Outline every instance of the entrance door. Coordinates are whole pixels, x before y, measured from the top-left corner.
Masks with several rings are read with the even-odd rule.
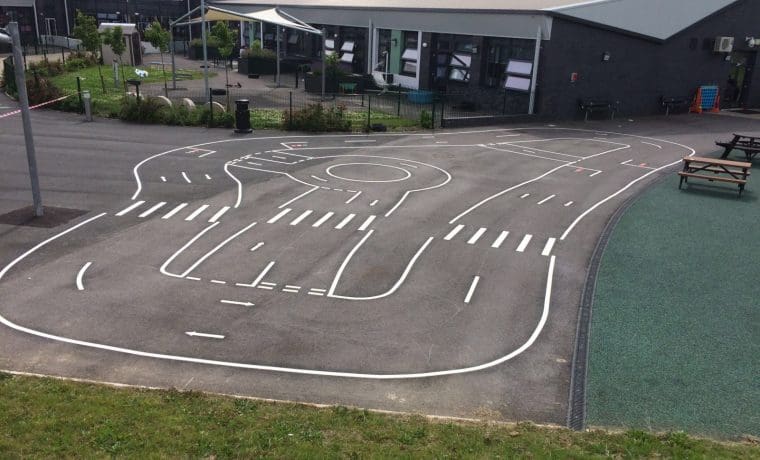
[[[730,108],[745,107],[748,101],[750,88],[752,80],[752,70],[754,67],[757,53],[753,52],[741,52],[737,51],[732,53],[731,58],[731,66],[729,74],[729,78],[724,92],[723,105]]]

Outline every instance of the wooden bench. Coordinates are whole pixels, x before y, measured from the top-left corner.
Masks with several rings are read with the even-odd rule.
[[[680,177],[679,186],[680,190],[684,182],[688,183],[689,178],[720,182],[731,183],[738,185],[740,198],[750,174],[751,163],[700,157],[683,157],[684,166],[683,170],[678,173]]]
[[[680,107],[687,107],[691,103],[691,99],[687,97],[670,97],[662,96],[660,99],[660,103],[662,107],[665,107],[666,111],[666,116],[669,115],[671,110]]]
[[[611,116],[610,119],[613,120],[618,108],[618,104],[610,101],[604,100],[586,99],[588,100],[579,100],[579,106],[581,110],[585,112],[585,116],[584,121],[588,121],[589,116],[595,112],[609,112]]]
[[[743,135],[734,133],[732,141],[726,142],[715,141],[716,145],[724,148],[724,152],[721,156],[722,159],[726,159],[733,150],[739,150],[744,152],[747,162],[751,162],[758,153],[760,153],[760,137]]]

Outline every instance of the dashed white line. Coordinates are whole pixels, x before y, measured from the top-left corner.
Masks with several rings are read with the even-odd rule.
[[[165,176],[160,176],[160,178],[162,182],[166,182],[167,180]]]
[[[251,252],[255,251],[264,245],[264,242],[260,242],[258,243],[250,249],[250,253]]]
[[[316,292],[310,291],[306,294],[314,296],[323,296],[326,294],[322,292]]]
[[[521,134],[509,134],[505,135],[500,135],[494,137],[499,138],[514,137],[521,136]]]
[[[334,212],[328,212],[318,220],[311,226],[315,228],[316,228],[320,226],[328,220],[334,215]]]
[[[205,174],[205,178],[208,180],[211,180],[212,179],[210,175],[209,174]]]
[[[380,200],[375,199],[377,200],[372,201],[370,204],[371,207],[375,206],[379,201]]]
[[[120,217],[125,215],[134,209],[140,206],[146,202],[144,201],[137,201],[121,211],[115,214]]]
[[[188,276],[184,279],[195,281],[201,281],[201,278],[198,277]]]
[[[362,192],[363,191],[356,191],[354,195],[345,202],[345,204],[349,204],[350,203],[358,197]]]
[[[275,264],[275,261],[270,261],[266,267],[261,271],[257,277],[249,286],[252,287],[257,287],[262,280]]]
[[[294,293],[298,293],[301,291],[299,290],[287,288],[283,288],[282,291],[283,292]]]
[[[285,288],[288,289],[300,290],[301,288],[301,286],[295,285],[285,285]]]
[[[226,285],[227,283],[226,281],[213,279],[209,281],[212,283],[217,284],[219,284]]]
[[[575,203],[572,201],[570,201],[566,203],[565,202],[564,207],[568,207],[572,205],[573,204]]]
[[[249,302],[238,301],[224,300],[220,300],[220,303],[233,305],[246,306],[246,307],[250,306],[254,306],[256,304]]]
[[[541,205],[551,200],[557,196],[555,195],[551,195],[546,198],[542,200],[537,203],[539,205]]]
[[[343,229],[355,216],[355,214],[349,214],[347,217],[342,220],[339,224],[335,226],[335,229]]]
[[[323,182],[327,182],[329,181],[325,179],[317,176],[315,175],[309,175],[314,179]]]
[[[589,175],[589,177],[593,177],[597,175],[602,173],[602,171],[599,171],[595,172]]]
[[[251,165],[256,166],[264,166],[260,163],[252,162],[249,161],[245,163]]]
[[[224,206],[215,214],[210,218],[208,222],[211,223],[217,222],[230,208],[229,206]]]
[[[313,213],[313,210],[307,210],[297,217],[291,222],[290,223],[291,226],[295,226],[299,224],[301,222],[308,216]]]
[[[260,285],[268,286],[272,286],[273,287],[277,286],[277,283],[267,282],[262,281],[261,283],[260,281]]]
[[[259,285],[255,288],[266,290],[273,290],[274,288],[274,287],[266,285]]]
[[[516,252],[524,252],[532,238],[532,234],[526,234],[519,245],[516,250]]]
[[[365,231],[369,226],[376,218],[376,216],[374,215],[370,215],[365,221],[358,229],[360,231]]]
[[[188,203],[183,203],[177,206],[162,217],[162,219],[168,219],[172,217],[185,207],[188,206]]]
[[[459,224],[447,234],[444,238],[445,241],[449,241],[453,239],[464,227],[464,225],[460,224]]]
[[[481,227],[471,237],[467,242],[467,244],[474,245],[486,231],[487,229],[488,228],[483,228]]]
[[[623,162],[619,163],[622,165],[625,165],[633,161],[633,159],[628,159],[630,160],[627,160]]]
[[[199,155],[198,158],[202,158],[210,155],[217,152],[213,151],[209,151],[209,152]]]
[[[496,248],[496,249],[500,248],[503,243],[508,236],[509,235],[509,231],[502,231],[501,233],[493,243],[491,246],[492,248]]]
[[[272,158],[274,158],[282,160],[288,160],[288,158],[281,156],[276,155],[272,155]]]
[[[192,183],[192,182],[185,172],[182,172],[181,174],[183,178],[184,178],[187,183]]]
[[[225,336],[223,335],[206,333],[202,333],[193,331],[189,331],[184,333],[187,335],[193,337],[195,336],[200,337],[207,338],[220,339],[220,340],[225,338]]]
[[[346,140],[343,142],[348,143],[375,143],[376,141],[377,140],[372,140],[366,139],[368,140]]]
[[[473,279],[469,289],[464,300],[464,303],[469,304],[471,300],[475,290],[479,282],[480,278],[480,276],[475,276]]]
[[[286,208],[267,221],[268,224],[272,224],[276,222],[291,211],[293,209],[287,208]]]
[[[285,203],[281,204],[283,205],[278,206],[278,209],[282,209],[296,201],[313,192],[319,189],[320,188],[316,186],[312,186],[312,188],[303,193],[302,193],[290,200]]]
[[[77,288],[80,292],[84,290],[83,282],[83,278],[84,274],[88,268],[92,265],[92,262],[88,262],[83,265],[83,266],[79,271],[76,278],[76,284]]]
[[[165,205],[166,205],[166,202],[160,202],[155,205],[147,210],[140,214],[139,215],[138,217],[143,218],[148,216],[159,209]]]
[[[542,252],[542,256],[548,257],[550,255],[554,245],[556,242],[556,238],[549,238]]]
[[[191,221],[199,215],[209,207],[209,205],[204,204],[195,210],[195,211],[185,218],[185,221]]]
[[[521,194],[520,199],[524,199],[530,196],[530,195],[531,194],[527,193],[522,195]]]

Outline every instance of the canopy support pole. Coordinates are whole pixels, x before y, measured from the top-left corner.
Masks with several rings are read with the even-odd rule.
[[[542,38],[542,33],[541,28],[539,25],[537,32],[535,49],[534,54],[534,59],[532,73],[532,77],[530,93],[529,110],[528,114],[533,116],[535,109],[535,104],[538,69],[540,54],[540,50]]]
[[[276,53],[277,57],[276,62],[276,87],[280,87],[280,72],[281,50],[281,27],[278,25],[276,25],[276,32],[275,36],[276,44]]]
[[[321,53],[322,61],[321,84],[321,100],[324,101],[325,99],[326,74],[327,70],[326,65],[326,39],[327,33],[326,28],[322,28],[322,49]]]
[[[201,19],[202,41],[203,54],[204,72],[204,84],[205,94],[209,99],[210,104],[209,84],[208,67],[207,35],[206,21],[205,8],[205,0],[201,0]]]

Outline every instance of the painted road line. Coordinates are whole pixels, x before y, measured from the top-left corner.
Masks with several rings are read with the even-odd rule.
[[[551,200],[557,196],[555,195],[551,195],[537,203],[539,205],[541,205]]]
[[[278,285],[275,283],[262,281],[260,284],[263,285],[274,286]]]
[[[662,146],[657,144],[652,143],[644,141],[641,141],[641,143],[656,147],[656,148],[661,149],[662,149]]]
[[[529,234],[526,234],[519,245],[516,250],[516,252],[524,252],[533,236]]]
[[[628,159],[630,160],[627,160],[623,162],[619,163],[622,165],[625,165],[633,161],[633,159]]]
[[[307,294],[309,295],[316,296],[324,296],[325,294],[325,293],[309,291]]]
[[[315,228],[319,227],[332,217],[334,214],[334,212],[328,212],[318,220],[311,226]]]
[[[195,281],[201,281],[201,278],[198,277],[188,276],[184,279]]]
[[[181,274],[181,277],[187,276],[189,274],[202,263],[207,259],[226,245],[231,241],[250,229],[258,223],[253,222],[237,232],[227,238],[221,242],[212,249],[205,254],[194,262],[186,271]],[[210,225],[216,225],[220,222],[215,222]]]
[[[250,249],[250,253],[251,252],[255,251],[260,248],[264,245],[264,242],[260,242],[258,243]]]
[[[193,337],[200,337],[207,338],[220,339],[220,340],[225,338],[225,336],[223,335],[206,333],[202,333],[194,331],[188,331],[190,332],[185,332],[186,335]]]
[[[268,224],[272,224],[276,222],[281,218],[290,212],[293,209],[287,208],[286,208],[267,221]]]
[[[143,218],[148,216],[165,205],[166,205],[166,202],[160,202],[155,205],[147,210],[140,214],[139,215],[138,217]]]
[[[555,243],[556,243],[556,238],[549,238],[542,252],[542,256],[548,257],[550,255]]]
[[[205,178],[208,180],[211,180],[211,176],[209,174],[205,174]]]
[[[226,285],[227,283],[226,281],[211,279],[213,280],[210,280],[211,283],[218,284]]]
[[[286,207],[294,202],[319,189],[320,188],[316,186],[312,186],[312,188],[303,193],[300,194],[295,197],[294,198],[279,206],[278,205],[278,209],[281,209]]]
[[[294,293],[298,293],[301,291],[292,289],[284,288],[283,287],[282,292]]]
[[[183,203],[177,206],[162,217],[162,219],[168,219],[172,217],[177,213],[188,205],[188,203]]]
[[[375,200],[371,202],[370,205],[372,207],[376,205],[379,201],[380,200]]]
[[[225,206],[222,208],[215,214],[210,218],[208,222],[211,223],[217,222],[230,208],[229,206]]]
[[[376,216],[374,215],[370,215],[365,221],[358,229],[358,231],[365,231],[369,226],[376,218]]]
[[[488,228],[483,228],[481,227],[475,232],[467,242],[467,244],[474,245],[486,231],[487,229]]]
[[[602,171],[599,171],[595,172],[589,175],[589,177],[593,177],[597,175],[602,173]]]
[[[406,163],[401,162],[401,163],[398,164],[409,167],[417,170],[418,166]]]
[[[520,195],[520,199],[524,199],[530,196],[529,192],[528,194],[527,192],[525,195],[524,193],[521,197]]]
[[[566,203],[565,202],[564,207],[568,207],[572,205],[574,202],[572,201],[570,201]]]
[[[479,276],[475,276],[473,279],[469,289],[464,300],[464,303],[469,304],[471,300],[475,290],[479,282],[480,278]]]
[[[288,289],[300,290],[301,288],[301,286],[295,285],[285,285],[285,288]]]
[[[502,231],[501,233],[493,243],[491,246],[492,248],[496,248],[496,249],[500,248],[503,243],[508,236],[509,235],[509,231]]]
[[[447,234],[444,238],[445,241],[449,241],[453,239],[464,227],[464,225],[460,224],[459,224]]]
[[[325,292],[328,290],[321,288],[311,288],[310,291],[321,292]]]
[[[354,195],[345,202],[345,204],[349,204],[350,203],[358,197],[362,192],[363,191],[356,191]]]
[[[264,165],[260,163],[252,162],[249,161],[245,163],[251,165],[256,166],[262,166]]]
[[[313,213],[313,210],[307,210],[297,217],[291,222],[290,223],[291,226],[295,226],[299,224],[301,222],[308,216]]]
[[[259,289],[269,290],[273,290],[274,288],[273,286],[263,285],[259,285],[255,287]]]
[[[509,134],[505,135],[500,135],[494,137],[499,138],[514,137],[521,136],[521,134]]]
[[[325,179],[317,176],[315,175],[311,175],[309,176],[318,181],[324,182],[328,182],[329,181]]]
[[[276,155],[272,155],[272,158],[274,158],[282,160],[288,160],[288,158],[281,156]]]
[[[190,215],[185,218],[185,221],[191,221],[199,215],[209,207],[209,205],[204,204],[191,213]]]
[[[335,229],[343,229],[355,216],[355,214],[349,214],[347,217],[342,220],[339,224],[335,226]]]
[[[162,182],[166,182],[167,181],[165,176],[160,176],[160,178]]]
[[[343,142],[348,143],[375,143],[376,141],[377,140],[372,140],[366,139],[368,140],[346,140]]]
[[[202,158],[210,155],[217,152],[213,151],[209,151],[206,153],[202,154],[198,156],[198,158]]]
[[[140,206],[146,202],[144,201],[137,201],[121,211],[116,214],[115,215],[120,217],[125,215],[134,209]]]
[[[76,284],[77,288],[80,292],[84,290],[83,282],[83,278],[84,274],[87,270],[92,264],[92,262],[88,262],[83,265],[83,266],[79,271],[76,278]]]
[[[182,172],[181,174],[183,178],[184,178],[187,183],[192,183],[192,182],[185,172]]]
[[[236,301],[228,300],[220,300],[220,302],[224,304],[235,305],[244,306],[246,307],[255,306],[255,304],[251,302]]]
[[[270,261],[266,267],[262,270],[255,280],[251,283],[250,287],[255,287],[259,284],[274,265],[276,261]]]

